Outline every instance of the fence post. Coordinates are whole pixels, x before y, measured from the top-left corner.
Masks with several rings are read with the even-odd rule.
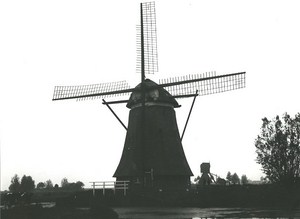
[[[103,182],[103,197],[105,194],[105,182]]]
[[[124,181],[124,186],[123,184],[124,188],[124,196],[126,196],[126,181]]]
[[[95,195],[95,182],[93,182],[93,198]]]

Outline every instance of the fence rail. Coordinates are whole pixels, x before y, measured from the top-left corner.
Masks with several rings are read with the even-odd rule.
[[[113,190],[114,194],[116,193],[116,190],[123,190],[124,197],[125,196],[126,196],[128,188],[129,188],[129,182],[131,181],[93,181],[95,182],[90,182],[92,185],[93,192],[93,196],[95,196],[95,192],[96,188],[97,187],[102,190],[103,195],[105,195],[105,191],[109,189],[109,190]]]

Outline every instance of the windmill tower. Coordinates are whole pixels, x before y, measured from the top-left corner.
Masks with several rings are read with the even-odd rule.
[[[132,185],[139,185],[143,187],[166,188],[187,188],[190,183],[190,177],[193,175],[186,159],[181,141],[183,136],[180,136],[177,125],[176,119],[175,110],[179,105],[176,99],[181,98],[194,97],[194,102],[197,95],[206,95],[228,91],[245,87],[245,72],[222,75],[211,74],[199,75],[192,75],[181,77],[177,77],[161,80],[157,83],[149,79],[146,79],[145,74],[152,74],[158,70],[157,59],[156,32],[155,6],[154,2],[140,3],[140,24],[137,29],[138,34],[137,51],[137,69],[141,76],[141,81],[136,87],[132,88],[124,81],[118,82],[79,86],[56,86],[54,90],[53,100],[74,99],[84,100],[85,99],[103,98],[127,94],[131,94],[129,99],[125,100],[109,101],[108,102],[103,99],[103,103],[108,107],[127,131],[123,152],[118,166],[114,174],[117,180],[130,180]],[[111,104],[127,103],[126,107],[130,109],[129,116],[128,127],[126,127],[112,109]]]

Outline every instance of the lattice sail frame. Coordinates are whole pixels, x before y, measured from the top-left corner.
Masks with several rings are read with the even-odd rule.
[[[144,70],[146,74],[153,74],[158,71],[158,66],[157,43],[157,36],[156,19],[155,2],[144,2],[146,3],[142,3],[142,17],[143,25],[144,57]],[[136,41],[137,45],[136,51],[137,53],[136,68],[137,73],[141,73],[142,58],[141,55],[141,24],[137,26],[137,32]]]
[[[245,72],[236,73],[223,75],[218,75],[214,72],[208,72],[210,73],[190,75],[165,79],[160,79],[159,86],[164,87],[172,96],[177,97],[193,94],[198,90],[198,95],[202,96],[207,95],[229,91],[244,88],[246,85]]]
[[[54,100],[71,99],[84,100],[89,99],[104,98],[109,97],[120,96],[129,94],[132,90],[129,85],[126,81],[120,81],[116,82],[104,83],[87,85],[73,86],[55,86],[54,90],[53,99]]]

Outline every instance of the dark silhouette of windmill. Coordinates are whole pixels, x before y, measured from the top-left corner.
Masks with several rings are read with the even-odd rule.
[[[192,108],[192,106],[183,132],[181,137],[178,130],[174,108],[181,107],[175,99],[180,98],[194,97],[193,104],[197,95],[206,95],[233,90],[245,87],[245,72],[222,75],[217,75],[213,73],[170,78],[161,80],[157,83],[149,79],[145,79],[145,74],[152,74],[158,70],[157,57],[155,6],[154,2],[140,3],[140,24],[137,29],[137,54],[137,69],[141,75],[141,81],[136,87],[132,88],[124,81],[118,82],[79,86],[56,86],[54,90],[53,100],[74,99],[82,100],[87,99],[112,97],[130,94],[130,98],[125,100],[109,101],[108,102],[103,99],[103,103],[107,106],[127,131],[123,152],[118,166],[114,174],[117,180],[130,180],[131,184],[163,189],[168,188],[187,188],[190,184],[190,177],[193,175],[185,156],[182,145],[182,139]],[[109,105],[118,103],[127,103],[127,106],[130,110],[129,114],[128,129],[115,113]]]

